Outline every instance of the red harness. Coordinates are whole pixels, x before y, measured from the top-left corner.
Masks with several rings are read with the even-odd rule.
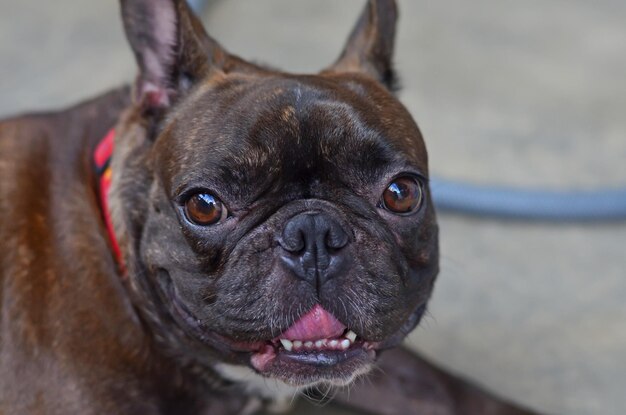
[[[98,177],[100,203],[112,250],[121,272],[125,274],[125,268],[119,245],[114,232],[111,220],[108,200],[108,196],[111,184],[111,177],[112,173],[110,163],[114,147],[115,135],[115,130],[111,129],[100,142],[97,146],[94,153],[94,160]]]

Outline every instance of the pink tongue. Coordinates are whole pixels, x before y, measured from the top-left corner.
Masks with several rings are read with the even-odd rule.
[[[305,341],[340,337],[347,328],[331,314],[323,308],[318,303],[313,309],[303,316],[297,321],[286,331],[278,338],[290,340],[300,340]]]

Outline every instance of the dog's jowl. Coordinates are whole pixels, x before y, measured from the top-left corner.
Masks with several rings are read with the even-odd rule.
[[[414,120],[394,95],[395,77],[391,64],[397,11],[394,0],[368,1],[338,60],[316,75],[293,75],[247,62],[224,50],[204,29],[183,0],[121,0],[124,29],[140,70],[132,88],[121,88],[62,112],[25,116],[0,122],[0,414],[244,414],[290,402],[294,396],[331,388],[337,402],[375,414],[527,414],[434,367],[398,346],[424,314],[438,271],[438,231],[429,189],[426,148]]]

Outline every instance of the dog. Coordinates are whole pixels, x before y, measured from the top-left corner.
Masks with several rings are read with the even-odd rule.
[[[429,364],[399,345],[424,315],[438,272],[438,229],[429,187],[426,147],[415,121],[394,95],[396,79],[392,64],[397,9],[394,0],[369,0],[336,62],[316,75],[293,75],[246,61],[224,50],[205,30],[183,0],[120,0],[125,31],[140,71],[135,83],[60,112],[22,116],[0,122],[0,414],[250,414],[266,408],[284,410],[295,395],[333,388],[335,402],[373,414],[531,414]]]

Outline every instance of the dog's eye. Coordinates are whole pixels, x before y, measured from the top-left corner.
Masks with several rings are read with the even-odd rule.
[[[389,184],[383,194],[381,201],[381,206],[391,212],[398,214],[407,214],[413,212],[419,208],[423,199],[423,190],[420,182],[414,177],[407,176],[405,177],[399,177]]]
[[[185,203],[184,207],[186,216],[188,220],[197,225],[204,226],[213,225],[226,218],[228,213],[222,202],[216,197],[207,193],[196,193],[189,198]]]

